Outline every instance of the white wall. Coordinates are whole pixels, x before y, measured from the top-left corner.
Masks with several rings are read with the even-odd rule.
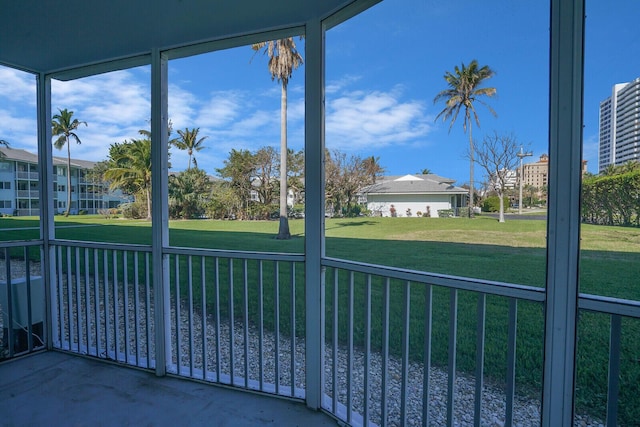
[[[376,215],[376,212],[380,211],[384,217],[391,217],[390,208],[393,203],[398,217],[406,217],[407,208],[411,210],[412,217],[416,217],[418,212],[425,213],[428,205],[430,209],[430,215],[434,218],[438,217],[438,210],[447,209],[452,209],[451,198],[456,196],[450,194],[434,195],[375,195],[369,194],[367,198],[368,202],[366,207]]]

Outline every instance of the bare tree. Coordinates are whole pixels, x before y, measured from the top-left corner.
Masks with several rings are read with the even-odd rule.
[[[495,130],[493,134],[485,136],[480,146],[474,139],[472,146],[475,156],[474,161],[486,171],[490,184],[499,196],[499,222],[505,222],[504,213],[504,195],[507,188],[508,180],[512,177],[517,166],[518,160],[517,154],[522,144],[518,142],[516,137],[512,134],[500,135]]]

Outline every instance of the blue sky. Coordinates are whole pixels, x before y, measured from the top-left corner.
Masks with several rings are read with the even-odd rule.
[[[468,182],[468,162],[465,157],[468,139],[459,120],[449,132],[449,123],[433,121],[444,105],[433,105],[433,97],[446,86],[442,75],[462,62],[477,59],[481,65],[489,65],[497,74],[487,84],[497,88],[497,98],[487,100],[499,115],[494,119],[482,105],[478,107],[482,128],[472,128],[476,139],[494,131],[514,134],[536,157],[548,151],[548,4],[536,1],[479,2],[475,1],[386,0],[352,20],[329,30],[326,36],[326,147],[364,156],[376,155],[389,174],[415,173],[427,167],[438,174],[456,179],[458,184]],[[199,127],[201,136],[208,136],[204,149],[196,155],[199,166],[214,175],[232,148],[257,149],[266,145],[279,146],[280,85],[272,82],[266,68],[266,58],[247,46],[169,62],[169,109],[174,128]],[[142,67],[68,82],[54,82],[52,90],[53,110],[68,108],[89,125],[80,129],[81,145],[72,145],[72,156],[92,160],[105,159],[109,144],[137,137],[137,130],[148,128],[150,67]],[[585,67],[584,157],[591,172],[597,171],[598,102],[610,95],[612,85],[640,77],[640,31],[635,20],[640,14],[640,1],[616,2],[617,10],[604,1],[587,4]],[[32,76],[0,66],[0,138],[8,140],[14,147],[35,151],[35,83]],[[304,69],[296,70],[289,86],[289,147],[303,149],[304,93]],[[186,169],[187,155],[172,149],[173,170]],[[476,182],[484,179],[481,169],[476,167]],[[304,41],[297,40],[300,49],[304,56]]]

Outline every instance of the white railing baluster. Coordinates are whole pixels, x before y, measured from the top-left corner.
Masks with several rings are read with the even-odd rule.
[[[67,312],[68,348],[69,352],[73,350],[74,331],[74,327],[72,319],[73,311],[73,300],[72,296],[73,288],[73,283],[71,263],[71,247],[67,245],[66,250],[66,264],[67,268],[66,275],[67,297]]]
[[[201,295],[201,330],[202,360],[202,379],[207,380],[208,364],[207,356],[208,358],[207,325],[207,312],[206,289],[206,257],[202,256],[200,258],[201,271],[200,273]]]
[[[187,259],[188,279],[188,300],[189,304],[188,323],[189,356],[189,373],[192,378],[194,375],[194,348],[193,325],[193,316],[194,312],[193,301],[193,281],[192,277],[193,273],[192,268],[192,257],[190,254]]]
[[[608,375],[608,383],[607,404],[606,423],[607,427],[617,426],[618,400],[620,372],[621,329],[621,315],[611,315],[610,338],[609,360]]]
[[[370,375],[371,353],[371,275],[366,275],[365,282],[365,308],[364,343],[365,347],[364,352],[364,387],[363,410],[363,425],[368,427],[369,423],[370,413],[369,409],[370,395]]]
[[[104,249],[103,252],[103,284],[104,306],[105,321],[104,325],[105,333],[105,357],[109,359],[110,345],[110,338],[109,299],[109,285],[108,258],[108,250]]]
[[[58,344],[60,348],[63,348],[65,323],[64,316],[64,303],[63,280],[62,257],[62,246],[56,246],[55,252],[57,256],[55,261],[57,266],[57,294],[59,327],[57,332],[59,340]]]
[[[94,313],[96,349],[95,356],[99,357],[101,353],[100,325],[100,300],[99,277],[99,249],[92,249],[93,255],[93,264],[94,298]]]
[[[390,299],[390,280],[388,277],[384,279],[383,292],[383,302],[382,325],[383,329],[382,334],[382,361],[381,384],[381,420],[380,422],[381,426],[386,426],[388,421],[388,375],[389,353],[389,343]]]
[[[124,331],[124,341],[125,339],[124,352],[125,352],[124,357],[125,363],[129,364],[130,346],[130,335],[129,330],[130,326],[129,315],[129,298],[128,294],[129,292],[128,269],[128,251],[122,251],[122,258],[123,280],[123,309]]]
[[[84,264],[84,283],[85,305],[85,323],[86,349],[86,354],[90,354],[91,343],[90,312],[91,307],[90,300],[90,291],[89,268],[89,248],[84,248],[83,254]]]
[[[354,352],[354,339],[353,335],[354,321],[354,272],[349,270],[348,308],[348,324],[347,328],[348,334],[348,348],[347,371],[347,423],[352,423],[353,401],[353,376]]]
[[[423,427],[430,427],[430,417],[429,413],[430,405],[430,373],[431,363],[432,331],[433,301],[433,285],[426,285],[425,292],[424,317],[425,315],[424,326],[425,335],[424,338],[424,351],[423,382],[422,423]]]
[[[177,374],[181,376],[181,340],[181,317],[180,302],[181,298],[180,293],[180,271],[179,262],[180,256],[176,254],[174,263],[175,269],[174,279],[175,287],[175,334],[176,340],[175,344],[176,352],[176,364]]]
[[[135,365],[140,367],[140,343],[141,339],[140,334],[140,325],[139,310],[140,306],[139,295],[139,252],[135,251],[133,252],[134,270],[134,322],[135,346]],[[148,323],[148,318],[146,320]]]
[[[215,256],[214,261],[214,299],[215,321],[215,326],[216,330],[215,337],[216,373],[216,381],[221,382],[221,360],[220,362],[221,354],[220,347],[221,343],[220,334],[221,330],[220,323],[220,310],[222,305],[220,301],[220,288],[219,265],[219,258]]]
[[[402,355],[401,396],[401,425],[406,425],[407,417],[408,384],[409,374],[409,349],[410,327],[410,287],[411,283],[407,281],[404,285],[403,294],[403,305],[402,316],[403,320],[402,333]]]
[[[275,376],[275,393],[280,394],[279,384],[280,386],[280,350],[279,346],[280,338],[280,327],[279,320],[280,316],[279,293],[279,265],[278,261],[274,261],[274,314],[275,320],[274,327],[275,331],[274,344],[274,353],[275,358],[274,362]]]
[[[485,293],[478,294],[477,313],[476,346],[475,394],[474,421],[474,427],[481,427],[482,402],[483,382],[484,355],[485,339],[486,307],[486,294]]]
[[[244,350],[244,387],[249,388],[249,333],[248,298],[248,260],[244,258],[243,263],[243,314]]]
[[[448,369],[448,382],[447,405],[447,424],[452,426],[455,422],[454,410],[456,389],[455,391],[456,366],[457,329],[457,317],[458,295],[458,289],[451,289],[450,294],[449,333]]]
[[[82,334],[81,315],[82,311],[80,293],[80,277],[81,279],[80,270],[79,247],[75,247],[74,254],[75,261],[74,266],[75,289],[76,325],[77,352],[80,353],[82,352],[81,347]]]
[[[296,343],[296,300],[295,263],[291,262],[290,294],[290,327],[291,329],[290,346],[291,357],[290,355],[291,371],[290,375],[291,381],[291,397],[295,397],[295,381],[296,377],[295,372]]]
[[[333,299],[332,304],[333,308],[332,353],[332,412],[336,415],[338,406],[338,395],[339,391],[338,382],[338,347],[339,343],[338,338],[339,325],[338,324],[339,318],[338,313],[339,305],[338,301],[339,295],[339,269],[335,268],[333,270],[334,279],[333,290]]]
[[[263,347],[264,341],[264,297],[263,268],[263,261],[259,259],[258,264],[258,328],[259,340],[258,344],[259,348],[259,389],[264,392],[264,351]]]
[[[507,370],[506,393],[506,402],[505,425],[510,426],[513,422],[513,407],[515,395],[515,379],[516,357],[517,311],[517,301],[514,297],[509,300],[509,313],[508,336]]]
[[[149,261],[150,253],[146,251],[145,256],[145,294],[146,328],[145,332],[146,336],[146,347],[147,369],[155,368],[155,364],[152,364],[152,360],[155,360],[152,355],[151,350],[151,342],[152,338],[151,331],[151,323],[154,319],[151,314],[151,300],[150,277],[150,265]]]
[[[228,258],[228,272],[229,278],[228,289],[229,325],[229,349],[230,383],[231,385],[235,385],[235,351],[234,344],[235,340],[234,329],[234,325],[235,321],[234,316],[234,283],[233,258]]]
[[[120,340],[119,313],[119,294],[118,289],[117,250],[111,250],[112,258],[112,269],[113,297],[114,341],[114,360],[120,361],[119,340]]]

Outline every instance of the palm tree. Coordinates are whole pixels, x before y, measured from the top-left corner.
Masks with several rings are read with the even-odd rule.
[[[104,178],[111,182],[111,188],[121,188],[130,191],[142,192],[146,198],[147,208],[147,219],[151,219],[151,176],[152,172],[151,155],[151,140],[147,138],[143,139],[133,139],[120,144],[113,144],[110,150],[111,161],[113,166],[104,173]]]
[[[70,157],[70,139],[74,139],[77,144],[81,144],[81,141],[75,132],[81,124],[85,124],[87,127],[87,123],[76,119],[72,119],[73,111],[68,111],[67,109],[61,110],[59,108],[59,113],[53,116],[52,125],[52,136],[58,136],[54,143],[55,148],[61,150],[66,144],[67,148],[67,203],[65,216],[69,215],[71,204],[71,173],[70,168],[71,164]]]
[[[174,145],[181,150],[186,150],[189,156],[188,170],[190,168],[192,161],[193,152],[202,150],[203,146],[202,143],[208,137],[206,136],[198,139],[199,128],[194,128],[190,130],[189,128],[185,128],[185,130],[178,130],[179,138],[172,140]],[[194,157],[193,159],[194,165],[197,169],[197,164]]]
[[[252,45],[252,49],[257,52],[264,49],[264,53],[269,56],[268,67],[272,80],[277,80],[281,85],[281,133],[280,156],[280,221],[277,239],[290,239],[290,234],[287,216],[287,90],[288,82],[292,75],[294,69],[296,69],[303,63],[303,59],[297,50],[293,38],[286,38],[277,40],[258,43]]]
[[[477,60],[473,59],[467,67],[463,62],[460,68],[456,66],[453,73],[447,71],[444,76],[448,88],[438,93],[434,99],[434,103],[445,100],[445,107],[436,117],[436,122],[441,116],[444,121],[450,120],[449,132],[451,131],[460,111],[464,109],[463,130],[469,134],[470,172],[469,193],[469,217],[473,216],[472,212],[474,196],[474,175],[473,171],[474,159],[472,129],[473,118],[479,128],[480,122],[474,104],[477,102],[486,106],[492,115],[496,116],[496,112],[480,98],[485,96],[490,97],[496,95],[496,89],[492,87],[480,87],[485,81],[494,76],[495,72],[487,66],[479,66]]]

